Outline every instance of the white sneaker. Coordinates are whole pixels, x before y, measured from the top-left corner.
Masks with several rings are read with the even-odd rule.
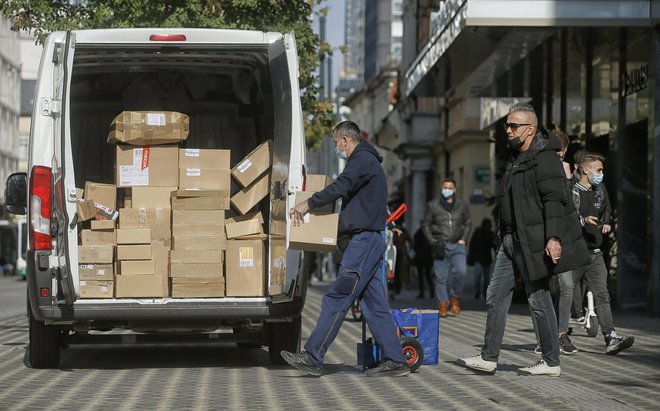
[[[494,374],[497,368],[497,362],[489,361],[484,360],[480,355],[475,356],[467,358],[459,358],[457,363],[471,369],[483,372]]]
[[[518,369],[517,372],[521,375],[546,375],[554,377],[559,377],[561,373],[561,369],[560,366],[548,366],[544,359],[540,359],[535,365]]]

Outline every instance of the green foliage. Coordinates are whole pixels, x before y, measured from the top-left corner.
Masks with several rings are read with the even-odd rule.
[[[80,5],[75,5],[69,0],[3,0],[0,6],[0,12],[12,20],[14,29],[29,31],[42,43],[50,32],[73,29],[123,28],[132,27],[168,27],[246,29],[286,33],[294,32],[296,37],[300,76],[301,101],[306,117],[306,139],[309,147],[318,147],[324,134],[330,131],[332,120],[332,105],[318,100],[319,80],[315,72],[319,64],[332,50],[327,43],[321,44],[319,38],[312,30],[311,19],[313,12],[320,15],[327,13],[327,8],[314,9],[326,0],[169,0],[165,1],[145,0],[83,0]]]

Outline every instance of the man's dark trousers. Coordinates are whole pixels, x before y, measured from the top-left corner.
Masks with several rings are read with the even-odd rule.
[[[402,353],[402,347],[397,337],[396,328],[385,296],[384,285],[380,275],[383,255],[386,249],[386,245],[381,233],[366,231],[355,235],[350,241],[343,255],[337,278],[323,298],[321,311],[316,327],[312,332],[305,345],[305,350],[316,365],[322,366],[328,348],[335,338],[349,309],[356,297],[361,297],[361,309],[369,327],[377,342],[383,347],[383,357],[397,362],[406,363]]]

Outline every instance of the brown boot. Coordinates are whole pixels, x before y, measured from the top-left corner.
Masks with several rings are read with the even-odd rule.
[[[451,298],[450,296],[450,309],[451,311],[454,315],[458,315],[460,312],[460,297],[456,296],[452,296]]]
[[[440,301],[438,304],[439,315],[442,319],[443,318],[447,317],[448,306],[447,302],[443,301]]]

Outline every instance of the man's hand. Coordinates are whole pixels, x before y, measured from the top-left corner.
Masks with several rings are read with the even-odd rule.
[[[560,242],[554,238],[550,238],[547,242],[545,250],[547,255],[551,258],[553,264],[557,264],[558,259],[560,259],[562,250]]]
[[[599,221],[597,217],[593,216],[586,216],[584,219],[584,221],[586,225],[590,225],[597,226],[599,223]]]
[[[604,234],[608,234],[612,229],[611,225],[607,224],[604,224],[602,228],[602,233]]]
[[[466,241],[462,239],[458,241],[458,245],[459,244],[465,245],[466,243]]]
[[[306,199],[305,201],[301,202],[292,208],[290,212],[291,219],[294,226],[298,226],[304,222],[304,216],[309,210],[308,203]]]

